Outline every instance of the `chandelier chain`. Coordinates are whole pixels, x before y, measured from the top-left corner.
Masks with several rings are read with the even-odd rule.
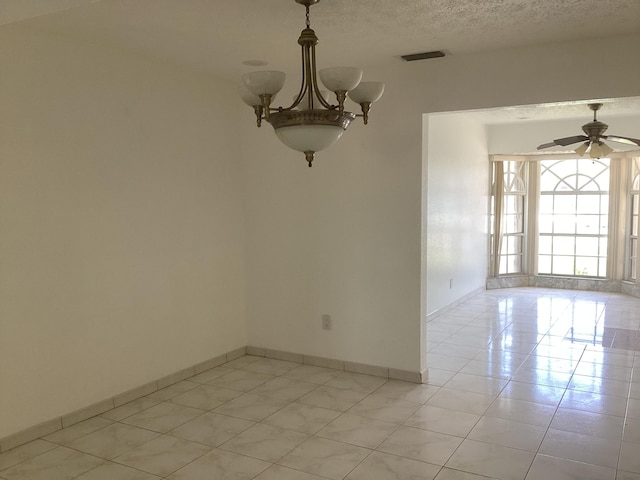
[[[306,5],[306,27],[309,28],[310,28],[310,9],[309,5]]]

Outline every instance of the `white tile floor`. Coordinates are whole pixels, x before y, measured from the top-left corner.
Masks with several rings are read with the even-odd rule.
[[[81,423],[0,455],[0,480],[149,480],[162,478],[174,480],[341,480],[491,480],[640,480],[640,300],[616,294],[526,288],[488,291],[478,295],[428,323],[430,384],[419,385],[263,358],[246,356]]]

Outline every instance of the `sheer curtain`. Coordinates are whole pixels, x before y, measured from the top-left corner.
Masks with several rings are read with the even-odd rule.
[[[491,256],[491,262],[490,275],[494,277],[498,276],[500,271],[500,254],[502,247],[504,220],[503,209],[504,211],[504,162],[497,161],[493,163],[494,170],[493,195],[494,202],[493,231],[493,240]]]

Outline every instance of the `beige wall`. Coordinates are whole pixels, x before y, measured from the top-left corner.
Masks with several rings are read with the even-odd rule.
[[[427,265],[427,314],[431,314],[451,304],[465,295],[484,286],[487,270],[487,238],[488,178],[489,170],[486,127],[466,114],[432,114],[427,121],[427,145],[426,184],[428,228],[424,239]]]
[[[43,421],[59,416],[246,344],[242,200],[241,174],[235,136],[237,105],[228,85],[152,62],[123,52],[36,35],[10,26],[0,30],[0,266],[0,438]]]
[[[632,35],[511,49],[458,55],[427,61],[396,65],[393,71],[405,75],[403,94],[412,95],[415,107],[424,113],[464,111],[472,109],[580,100],[637,96],[640,89],[640,58],[636,53],[640,35]],[[589,61],[597,58],[596,65]]]
[[[388,85],[384,97],[374,108],[368,128],[356,123],[338,144],[319,154],[314,167],[309,171],[299,153],[291,152],[277,142],[268,125],[258,132],[253,126],[249,109],[243,119],[243,155],[247,172],[247,213],[248,315],[250,344],[417,371],[428,366],[419,338],[427,334],[419,319],[483,286],[486,273],[487,140],[484,128],[468,119],[452,116],[435,131],[422,125],[423,113],[441,112],[569,100],[636,95],[640,93],[640,62],[633,52],[639,36],[454,56],[443,59],[411,63],[397,62],[387,68],[367,69],[367,78],[382,78]],[[584,49],[602,56],[601,70],[584,75]],[[321,330],[321,314],[330,313],[334,319],[333,331]],[[460,185],[466,190],[461,198],[446,186]],[[430,143],[443,130],[448,138],[434,145]],[[448,287],[453,275],[454,289]]]
[[[423,134],[423,210],[422,301],[421,318],[461,298],[484,285],[486,270],[486,224],[488,164],[485,159],[491,139],[481,125],[465,114],[466,110],[577,100],[634,96],[640,95],[640,58],[634,51],[640,40],[639,35],[575,42],[455,56],[429,62],[417,62],[404,67],[406,80],[404,91],[413,96],[415,108],[425,112],[459,112],[449,116],[428,115]],[[598,68],[585,70],[585,50],[598,59]],[[460,185],[464,192],[458,197],[446,186]],[[529,142],[510,142],[511,148],[528,148]],[[428,356],[422,350],[421,361],[422,368],[428,367]],[[428,334],[423,322],[421,335],[424,340]],[[453,289],[448,289],[450,278],[454,279]]]
[[[389,96],[373,107],[369,125],[365,127],[359,118],[338,143],[325,151],[319,152],[312,168],[307,167],[302,154],[291,151],[277,141],[269,124],[257,131],[247,108],[243,120],[243,153],[247,175],[247,202],[248,326],[250,343],[254,345],[419,372],[420,345],[419,334],[420,302],[420,218],[421,178],[420,149],[421,115],[411,107],[411,97],[400,93],[403,89],[402,78],[390,76],[387,71],[366,70],[367,78],[384,78]],[[333,321],[332,331],[321,329],[321,314],[331,314]]]
[[[0,33],[0,154],[0,217],[2,233],[0,249],[0,413],[0,437],[245,344],[411,370],[426,368],[421,341],[421,322],[451,272],[480,271],[485,259],[458,255],[435,267],[429,254],[429,233],[480,246],[483,229],[479,222],[460,223],[465,207],[487,199],[478,176],[479,156],[487,151],[477,126],[452,120],[443,128],[455,145],[457,132],[473,131],[473,142],[456,146],[454,160],[428,141],[433,132],[423,130],[423,113],[580,99],[640,95],[640,63],[635,50],[639,36],[471,55],[366,70],[369,78],[387,82],[386,96],[373,110],[368,128],[355,123],[338,145],[318,154],[315,167],[308,169],[300,155],[279,144],[268,125],[257,131],[250,109],[242,106],[232,85],[180,71],[176,66],[155,64],[127,53],[36,37],[9,27]],[[440,208],[450,208],[451,191],[429,192],[429,171],[443,181],[473,186],[466,198],[454,206],[459,215],[434,215]],[[480,285],[476,273],[446,300],[459,298]],[[585,50],[598,57],[601,70],[585,68]],[[333,330],[321,330],[321,314],[332,314]],[[473,157],[473,169],[464,169],[466,157]]]

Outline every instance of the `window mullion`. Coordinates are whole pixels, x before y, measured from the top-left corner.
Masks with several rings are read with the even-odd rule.
[[[625,249],[626,237],[625,233],[626,219],[626,207],[628,195],[628,168],[625,168],[626,159],[611,159],[610,163],[609,208],[608,231],[607,256],[607,278],[615,280],[620,280],[623,278],[625,269]]]
[[[540,169],[540,162],[529,162],[528,171],[527,193],[525,197],[525,210],[527,213],[527,221],[525,225],[524,240],[525,244],[524,248],[526,265],[526,273],[530,275],[536,275],[538,266],[537,264],[538,250],[537,246],[538,230],[538,225],[537,221],[538,215],[538,202],[540,189],[539,185]]]

